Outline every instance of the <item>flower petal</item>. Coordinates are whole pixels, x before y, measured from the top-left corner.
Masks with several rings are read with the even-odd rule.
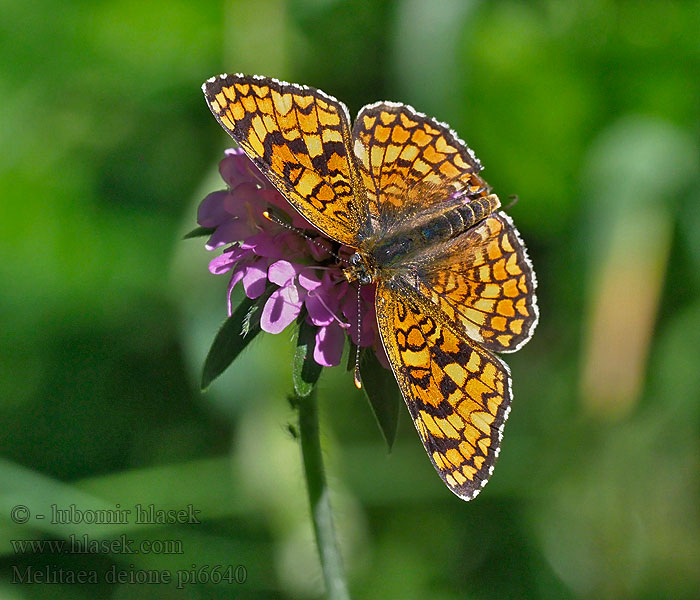
[[[373,344],[375,338],[376,320],[376,315],[373,301],[368,302],[365,297],[370,294],[364,290],[373,286],[362,286],[361,292],[360,319],[360,338],[358,342],[357,327],[357,298],[356,291],[351,289],[344,297],[342,303],[342,312],[350,324],[348,332],[352,341],[357,345],[364,346],[368,346]]]
[[[282,331],[297,318],[301,310],[301,302],[294,286],[288,286],[279,289],[272,293],[272,294],[265,304],[261,316],[260,326],[265,332],[276,334]]]
[[[280,258],[285,255],[284,246],[278,242],[278,240],[268,232],[261,232],[246,239],[241,245],[242,248],[251,249],[256,255],[271,258]]]
[[[258,298],[265,290],[267,279],[267,271],[265,261],[261,261],[257,260],[246,268],[242,280],[243,286],[247,297],[251,299]]]
[[[249,254],[251,254],[250,251],[244,251],[234,245],[230,250],[228,250],[211,260],[209,264],[209,269],[211,273],[216,275],[225,273],[229,271],[235,263],[244,258]]]
[[[312,323],[319,326],[329,325],[332,321],[341,325],[340,308],[340,302],[337,295],[336,287],[329,284],[328,280],[324,277],[324,285],[309,292],[305,300],[305,305]]]
[[[231,218],[219,226],[210,237],[206,245],[206,250],[213,250],[223,245],[230,244],[237,241],[243,240],[250,236],[253,231],[249,223],[237,218]]]
[[[305,300],[305,304],[311,323],[318,326],[326,326],[335,321],[334,315],[327,307],[323,300],[319,298],[318,294],[311,292]]]
[[[233,187],[224,203],[226,209],[230,214],[245,218],[249,216],[251,205],[256,207],[260,206],[264,206],[264,201],[260,194],[262,190],[258,189],[255,183],[246,181]],[[258,211],[262,214],[262,208]]]
[[[244,264],[239,263],[233,270],[230,282],[230,286],[231,292],[235,285],[241,281],[246,271],[248,265],[244,263]]]
[[[361,330],[359,344],[361,346],[369,346],[373,345],[377,336],[376,329],[376,313],[373,309],[362,314],[361,317],[362,321],[361,326]]]
[[[251,168],[255,168],[241,148],[235,149],[226,149],[225,156],[219,163],[219,171],[225,182],[231,186],[235,186],[245,181],[255,181],[251,174]]]
[[[319,327],[316,336],[314,351],[314,359],[319,365],[326,366],[337,366],[340,362],[342,355],[345,334],[343,329],[335,322],[327,326]]]
[[[229,192],[225,190],[220,190],[209,194],[203,199],[198,208],[197,221],[201,227],[217,227],[231,217],[226,208],[226,202]]]
[[[299,273],[299,277],[298,279],[301,286],[308,291],[314,290],[322,286],[323,282],[318,279],[315,275],[311,269],[305,269]]]
[[[307,239],[308,249],[312,257],[318,262],[320,262],[326,259],[330,256],[331,245],[329,241],[321,238],[313,241]]]
[[[302,267],[298,265],[293,264],[286,260],[278,260],[270,265],[268,272],[268,277],[271,282],[283,287],[289,285],[293,280]]]
[[[299,213],[291,207],[288,201],[274,188],[261,190],[260,197],[266,201],[266,203],[285,213],[291,221],[292,226],[317,232],[318,230],[312,225]]]

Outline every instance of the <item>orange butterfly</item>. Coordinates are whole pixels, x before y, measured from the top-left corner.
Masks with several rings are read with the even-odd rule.
[[[346,105],[317,89],[258,76],[234,75],[215,76],[202,85],[208,104],[219,122],[296,210],[325,235],[356,250],[346,271],[347,279],[377,283],[376,306],[378,328],[396,380],[431,462],[451,491],[467,501],[477,496],[492,472],[512,398],[509,368],[494,352],[514,352],[530,339],[537,323],[536,278],[523,243],[510,218],[500,208],[500,200],[480,177],[481,163],[449,127],[400,103],[379,102],[362,108],[352,128]]]

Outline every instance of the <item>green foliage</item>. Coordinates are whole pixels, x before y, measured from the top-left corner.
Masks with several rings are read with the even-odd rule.
[[[392,373],[380,364],[374,351],[365,349],[361,354],[362,388],[370,404],[380,430],[389,450],[391,450],[395,440],[398,423],[399,408],[403,403],[400,392]]]
[[[204,363],[201,381],[201,389],[206,390],[213,381],[222,374],[257,335],[261,332],[260,323],[260,314],[265,303],[275,288],[272,284],[268,284],[264,293],[258,299],[250,299],[246,297],[238,306],[231,316],[227,318],[215,337]]]
[[[196,227],[183,236],[183,239],[191,239],[195,238],[204,237],[211,235],[215,230],[214,228]]]
[[[298,398],[305,398],[309,396],[313,390],[321,374],[322,368],[313,358],[313,352],[316,328],[305,321],[303,313],[298,321],[298,328],[297,341],[292,370],[292,379],[295,392]]]

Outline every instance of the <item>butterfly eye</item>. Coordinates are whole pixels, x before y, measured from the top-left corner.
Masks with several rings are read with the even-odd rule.
[[[361,284],[366,285],[372,283],[372,279],[370,275],[366,273],[362,273],[359,277],[358,279]]]
[[[361,264],[362,263],[362,259],[359,253],[354,253],[350,258],[350,263],[355,266],[357,266]]]

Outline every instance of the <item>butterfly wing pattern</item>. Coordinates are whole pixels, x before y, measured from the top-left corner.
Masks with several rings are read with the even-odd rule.
[[[356,198],[361,196],[361,183],[349,148],[351,136],[349,114],[344,104],[316,89],[257,76],[228,75],[210,79],[203,88],[209,107],[219,122],[274,185],[306,219],[330,237],[344,244],[353,245],[362,222]]]
[[[378,219],[377,226],[385,232],[400,225],[404,219],[426,212],[436,203],[445,203],[449,196],[468,188],[475,190],[485,188],[485,183],[477,176],[482,167],[474,155],[447,126],[418,113],[409,106],[398,103],[379,102],[362,108],[353,127],[353,147],[367,193],[370,213]]]
[[[473,498],[487,481],[499,452],[503,426],[510,410],[511,395],[509,370],[502,361],[470,340],[458,327],[446,320],[441,312],[409,288],[395,282],[379,285],[377,295],[377,311],[379,326],[389,359],[412,418],[430,459],[446,485],[457,495],[466,500]]]
[[[535,296],[536,279],[524,245],[510,218],[500,210],[474,218],[474,223],[452,236],[431,243],[428,237],[411,257],[379,265],[375,274],[378,329],[394,374],[428,456],[448,488],[466,501],[479,494],[492,472],[512,398],[509,367],[492,352],[512,352],[531,338],[539,316]],[[213,115],[273,184],[308,221],[331,238],[364,253],[368,240],[383,240],[414,225],[418,228],[434,218],[456,218],[454,208],[484,198],[496,198],[479,175],[481,164],[464,142],[447,126],[402,104],[382,102],[362,108],[352,130],[346,105],[319,90],[260,76],[222,75],[207,80],[202,88]]]
[[[531,338],[538,316],[534,292],[536,280],[523,243],[509,216],[501,212],[489,216],[464,234],[454,239],[438,254],[418,268],[419,292],[438,305],[449,319],[460,323],[469,337],[486,349],[497,352],[514,352]]]

